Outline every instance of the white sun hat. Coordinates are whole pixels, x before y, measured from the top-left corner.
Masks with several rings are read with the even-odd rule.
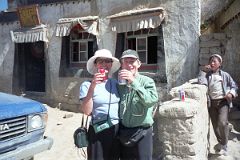
[[[112,66],[110,72],[109,70],[109,75],[110,75],[115,72],[120,68],[120,63],[118,59],[112,56],[112,54],[109,50],[105,49],[100,49],[95,52],[94,56],[91,57],[87,62],[87,70],[90,74],[95,75],[93,74],[97,73],[97,69],[94,63],[97,58],[108,58],[113,60]]]
[[[214,57],[220,58],[219,59],[221,64],[222,62],[222,57],[218,54],[214,54],[210,56],[209,61]]]

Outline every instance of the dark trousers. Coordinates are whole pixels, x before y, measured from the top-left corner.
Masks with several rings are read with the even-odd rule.
[[[153,128],[151,127],[147,129],[147,133],[136,145],[132,147],[128,147],[124,146],[121,144],[121,152],[120,159],[123,160],[152,160],[153,146],[153,138],[152,140]]]
[[[209,109],[209,113],[212,123],[215,134],[219,143],[223,145],[226,145],[228,141],[229,132],[228,121],[229,105],[226,99],[222,99],[220,100],[211,100],[211,105]]]
[[[118,124],[106,129],[101,132],[96,134],[91,124],[88,131],[89,145],[87,148],[88,158],[90,160],[118,160],[120,156],[120,145],[119,141],[117,137],[118,129],[119,129],[119,125]]]

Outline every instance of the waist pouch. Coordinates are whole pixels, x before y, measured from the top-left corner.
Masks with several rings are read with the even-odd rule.
[[[138,142],[146,135],[148,130],[151,127],[136,127],[132,128],[124,127],[122,124],[119,130],[119,133],[118,138],[123,145],[126,146],[131,147],[133,146]]]
[[[224,99],[211,100],[211,107],[221,108],[222,106],[227,105],[229,106],[229,104],[227,100],[228,99],[222,98]]]

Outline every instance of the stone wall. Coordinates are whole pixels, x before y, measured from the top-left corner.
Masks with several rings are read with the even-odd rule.
[[[236,35],[227,33],[214,33],[203,35],[200,36],[200,47],[199,60],[199,64],[200,66],[208,64],[209,57],[213,54],[218,54],[222,56],[223,60],[222,69],[230,74],[236,82],[240,83],[240,75],[239,77],[240,72],[238,64],[240,63],[240,57],[239,46],[236,41],[239,41],[239,32],[236,32]]]
[[[213,34],[209,34],[200,36],[200,48],[199,61],[199,65],[202,66],[208,64],[209,57],[213,54],[218,54],[222,56],[224,56],[225,52],[225,50],[227,42],[227,35],[224,33],[211,33]]]
[[[172,99],[163,103],[159,109],[159,114],[157,120],[159,122],[157,126],[159,131],[158,135],[159,144],[161,147],[159,154],[157,157],[166,160],[182,160],[180,159],[189,160],[207,160],[208,152],[208,142],[209,122],[207,106],[207,99],[206,94],[207,88],[202,85],[186,83],[178,87],[173,88],[170,92]],[[185,101],[180,101],[178,92],[180,89],[184,89],[186,96]]]

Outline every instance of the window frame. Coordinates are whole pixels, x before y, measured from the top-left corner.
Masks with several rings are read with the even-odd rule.
[[[158,37],[160,35],[157,33],[155,33],[157,31],[154,31],[154,33],[150,33],[151,32],[151,28],[147,28],[148,32],[142,33],[144,32],[143,29],[135,31],[125,32],[126,41],[125,45],[125,49],[126,49],[130,48],[128,46],[128,42],[130,39],[134,39],[135,37],[136,49],[135,49],[139,54],[139,51],[142,51],[140,50],[138,50],[138,39],[140,39],[145,38],[146,42],[145,58],[145,62],[142,61],[142,64],[147,65],[156,65],[154,64],[149,64],[148,59],[148,37],[154,36]],[[129,34],[131,35],[128,35]]]
[[[69,55],[70,59],[69,57],[69,63],[72,64],[85,64],[88,60],[89,54],[88,56],[89,52],[88,54],[89,49],[89,45],[88,47],[89,42],[94,42],[94,38],[90,38],[88,37],[92,37],[95,35],[90,35],[92,34],[84,31],[79,30],[79,31],[76,32],[81,33],[85,33],[89,34],[87,38],[83,37],[82,36],[80,40],[80,38],[78,39],[73,39],[72,34],[70,34],[69,49],[70,54]],[[73,61],[73,43],[76,43],[74,42],[78,42],[78,59],[80,60],[76,61]],[[80,46],[81,43],[85,43],[86,45],[86,50],[84,51],[87,55],[86,54],[87,58],[85,61],[81,61],[81,51],[82,53]]]
[[[136,50],[141,58],[140,54],[141,52],[145,52],[145,61],[141,61],[143,60],[140,61],[144,64],[148,64],[148,37],[146,36],[138,36],[140,37],[136,37]],[[138,47],[138,40],[140,39],[145,39],[145,50],[142,50],[138,49],[139,45]]]
[[[86,47],[86,50],[84,50],[85,54],[87,54],[88,57],[88,41],[84,40],[73,40],[75,41],[71,41],[70,44],[70,62],[71,64],[76,63],[86,63],[87,61],[88,60],[84,61],[81,61],[81,53],[84,51],[81,51],[81,47],[80,49],[81,43],[85,43]],[[78,42],[78,51],[74,52],[73,51],[73,43],[76,43],[74,42]],[[78,55],[78,61],[73,61],[73,57],[74,53],[77,53]]]

